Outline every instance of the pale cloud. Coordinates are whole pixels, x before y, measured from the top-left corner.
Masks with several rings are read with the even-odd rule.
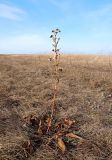
[[[110,17],[108,16],[112,16],[112,4],[109,4],[104,6],[98,8],[98,9],[88,12],[86,12],[86,16],[89,18],[98,18],[106,16]]]
[[[37,52],[44,51],[42,52],[46,51],[45,52],[49,50],[50,42],[50,40],[49,42],[47,36],[36,34],[23,34],[25,35],[20,35],[11,37],[7,37],[2,39],[0,39],[0,53],[4,52],[5,53],[22,53]]]
[[[1,3],[0,4],[0,17],[12,20],[22,20],[23,15],[26,13],[25,11],[17,7],[5,4]]]
[[[62,11],[67,11],[71,8],[70,5],[70,1],[66,0],[60,0],[62,1],[58,0],[49,0],[50,3],[55,6]]]

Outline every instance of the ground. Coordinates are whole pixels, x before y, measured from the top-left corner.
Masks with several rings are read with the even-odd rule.
[[[58,95],[56,100],[59,108],[59,116],[63,117],[66,115],[73,118],[76,122],[77,129],[75,133],[85,139],[85,143],[79,144],[63,155],[62,153],[45,146],[44,145],[37,149],[33,155],[29,155],[29,157],[25,157],[24,149],[21,147],[21,143],[27,139],[27,135],[23,129],[24,122],[24,118],[30,114],[34,114],[38,117],[45,110],[46,110],[50,103],[53,96],[53,87],[54,81],[52,77],[53,73],[53,67],[52,62],[49,61],[49,57],[53,55],[0,55],[0,124],[0,160],[22,160],[26,159],[33,160],[55,160],[59,159],[66,160],[112,160],[112,126],[111,128],[112,122],[112,56],[82,55],[61,55],[60,64],[62,71],[60,75],[60,81],[58,89]]]

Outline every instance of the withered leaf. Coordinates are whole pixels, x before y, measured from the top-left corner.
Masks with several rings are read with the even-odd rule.
[[[58,138],[58,146],[64,154],[64,151],[65,153],[66,148],[65,144],[61,138]]]
[[[48,120],[48,127],[51,127],[51,118],[48,118],[47,122]]]
[[[68,133],[67,135],[66,133],[66,136],[72,138],[76,138],[82,140],[82,138],[72,133]]]

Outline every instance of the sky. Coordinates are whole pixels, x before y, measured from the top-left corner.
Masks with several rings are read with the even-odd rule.
[[[50,37],[52,29],[58,28],[61,30],[60,37],[61,38],[60,43],[61,52],[68,53],[91,53],[112,54],[112,0],[0,0],[0,54],[7,53],[44,53],[51,52],[52,49]]]

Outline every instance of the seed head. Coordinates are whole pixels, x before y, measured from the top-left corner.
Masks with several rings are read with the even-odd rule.
[[[57,28],[56,31],[58,32],[62,32]]]
[[[52,30],[52,34],[53,33],[56,31]]]
[[[51,35],[50,38],[53,38],[53,35]]]

